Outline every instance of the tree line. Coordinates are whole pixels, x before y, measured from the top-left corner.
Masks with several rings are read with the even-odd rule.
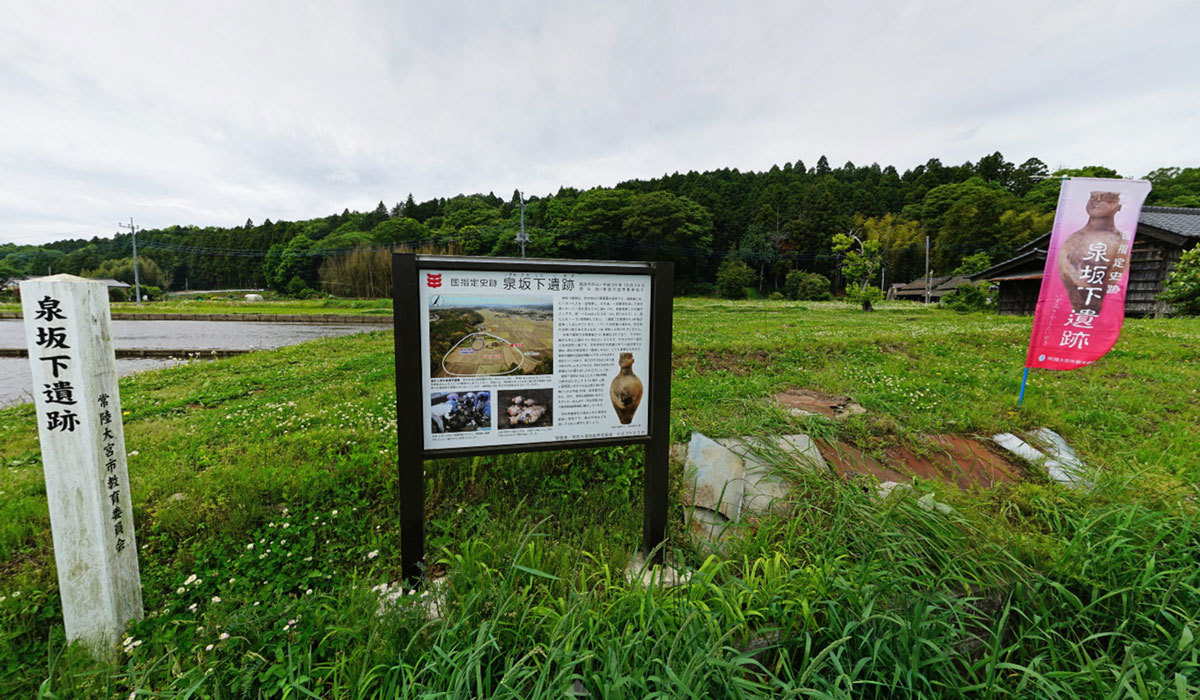
[[[877,242],[882,252],[884,281],[908,281],[924,273],[926,236],[930,237],[931,269],[939,274],[1008,257],[1018,247],[1050,229],[1062,176],[1121,177],[1103,165],[1051,172],[1038,158],[1015,165],[998,152],[956,166],[933,159],[902,173],[892,166],[846,164],[833,168],[823,155],[811,166],[797,160],[756,173],[729,169],[681,173],[586,190],[567,188],[525,200],[525,227],[529,234],[528,255],[540,257],[675,261],[681,293],[710,291],[722,262],[741,261],[755,274],[752,283],[765,293],[784,288],[788,273],[797,270],[828,276],[840,287],[838,269],[845,252],[834,249],[839,234]],[[382,201],[372,212],[349,212],[301,221],[250,221],[235,227],[174,226],[138,232],[143,282],[171,290],[267,287],[297,294],[319,289],[348,296],[370,294],[377,285],[354,282],[359,277],[386,280],[379,272],[380,252],[400,247],[447,248],[466,255],[519,256],[515,235],[521,224],[521,196],[516,192],[506,200],[488,192],[417,202],[411,195],[389,207]],[[131,277],[129,233],[106,238],[64,240],[39,246],[0,245],[0,278],[56,273],[118,278]],[[1144,176],[1154,182],[1148,205],[1200,206],[1200,168],[1161,168]],[[373,271],[358,274],[355,260],[371,261]]]

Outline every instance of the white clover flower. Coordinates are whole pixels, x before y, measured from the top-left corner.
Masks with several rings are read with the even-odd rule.
[[[185,587],[180,587],[176,590],[177,594],[183,594],[187,591]]]
[[[251,550],[254,549],[254,543],[248,543],[246,547],[247,550]]]
[[[185,580],[184,585],[186,586],[198,581],[197,577],[194,573]]]

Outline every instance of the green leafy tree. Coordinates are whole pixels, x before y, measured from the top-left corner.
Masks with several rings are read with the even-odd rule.
[[[1105,166],[1092,165],[1073,169],[1061,169],[1038,181],[1030,188],[1023,198],[1028,205],[1035,207],[1044,212],[1052,212],[1056,209],[1063,177],[1121,178],[1118,172]]]
[[[6,291],[7,285],[11,282],[23,276],[20,270],[6,259],[0,259],[0,293]]]
[[[991,256],[986,252],[980,252],[964,257],[960,265],[951,272],[952,276],[969,276],[987,269],[991,266]]]
[[[837,233],[833,238],[833,251],[842,256],[840,269],[847,282],[847,295],[851,300],[862,304],[863,311],[869,312],[873,310],[873,303],[882,300],[883,292],[872,284],[881,263],[882,251],[878,241],[860,238],[856,231],[847,234]]]
[[[1200,315],[1200,247],[1195,247],[1184,253],[1176,263],[1165,285],[1161,298],[1171,303],[1177,313],[1189,315]]]
[[[768,266],[772,265],[779,259],[779,252],[775,241],[772,236],[764,226],[756,223],[750,225],[737,247],[738,257],[749,265],[757,269],[759,291],[762,292]]]
[[[402,243],[412,243],[429,237],[429,230],[421,223],[409,217],[401,216],[382,221],[369,234],[370,240],[377,245],[390,245]]]
[[[565,223],[566,232],[561,241],[564,252],[569,254],[604,259],[612,259],[623,230],[626,211],[633,201],[635,193],[629,190],[620,189],[594,188],[579,195]]]
[[[974,311],[985,310],[993,307],[995,303],[995,294],[990,288],[990,283],[986,282],[970,283],[961,285],[945,296],[941,303],[947,307],[957,311]]]
[[[113,260],[106,260],[96,269],[85,271],[81,276],[96,279],[114,279],[133,285],[135,281],[133,262],[132,258],[121,258]],[[138,280],[141,285],[167,288],[171,281],[154,260],[139,256],[138,263]]]
[[[906,281],[914,278],[923,272],[924,258],[924,232],[919,222],[907,218],[901,215],[885,214],[884,216],[864,219],[860,216],[855,218],[854,227],[860,229],[867,238],[879,242],[883,253],[882,264],[886,267],[885,274],[888,279]]]
[[[797,270],[788,273],[785,279],[784,292],[788,298],[796,300],[826,300],[831,298],[831,283],[829,279],[820,274]]]
[[[267,259],[264,263],[264,272],[267,276],[267,284],[276,291],[285,291],[293,278],[298,277],[306,286],[311,287],[317,285],[317,271],[323,259],[315,251],[316,243],[305,235],[299,234],[293,238],[275,254],[274,246],[268,253]]]
[[[693,272],[698,272],[698,261],[710,252],[713,232],[712,218],[705,209],[686,197],[678,197],[668,192],[659,191],[636,195],[626,209],[623,224],[623,232],[640,250],[640,257],[647,259],[675,260],[679,276],[686,276],[686,270],[682,269],[685,263],[692,261],[696,267]]]
[[[1200,168],[1167,167],[1154,170],[1145,177],[1153,183],[1153,187],[1147,198],[1147,205],[1179,207],[1200,207]]]
[[[729,257],[723,262],[718,270],[716,283],[719,294],[725,298],[734,299],[746,298],[747,288],[755,285],[755,273],[746,263],[734,257]]]

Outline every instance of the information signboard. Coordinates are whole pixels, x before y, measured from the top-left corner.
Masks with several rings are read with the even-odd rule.
[[[423,460],[442,457],[631,444],[647,444],[645,546],[648,552],[663,542],[665,525],[673,269],[671,264],[394,255],[393,266],[398,432],[400,451],[402,522],[406,576],[414,574],[423,553]]]

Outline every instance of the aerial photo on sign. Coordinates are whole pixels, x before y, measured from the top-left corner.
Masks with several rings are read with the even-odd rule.
[[[430,376],[434,378],[469,376],[540,375],[553,373],[553,302],[549,296],[519,296],[500,299],[474,296],[436,295],[429,298],[430,361]]]

